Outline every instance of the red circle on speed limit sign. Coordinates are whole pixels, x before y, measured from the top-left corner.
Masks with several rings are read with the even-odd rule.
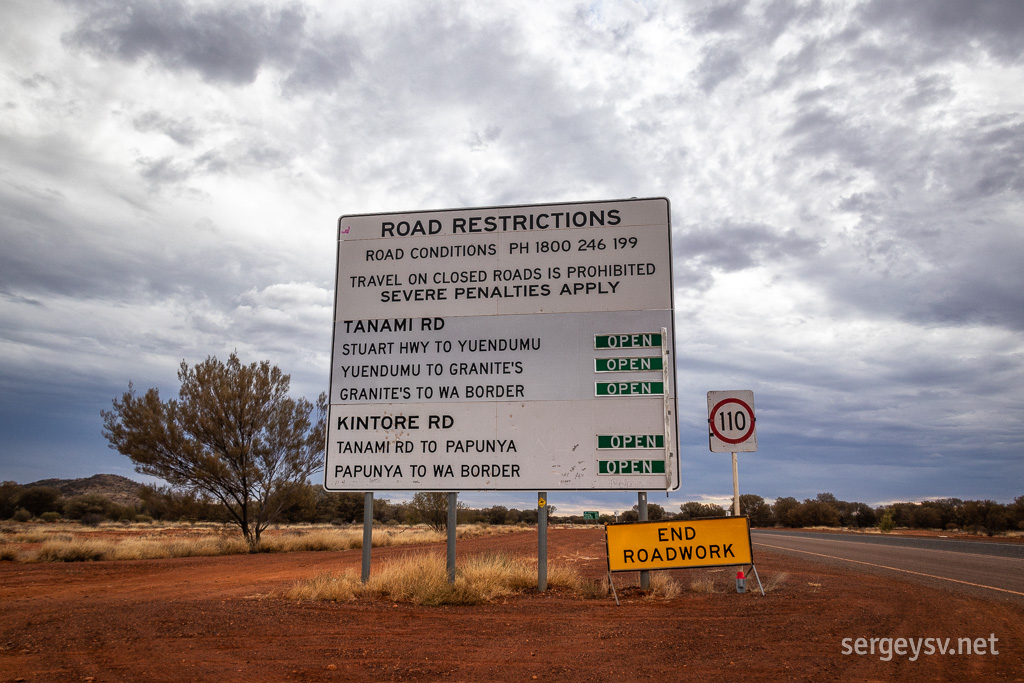
[[[728,444],[739,444],[748,440],[754,432],[755,424],[755,417],[752,409],[745,401],[731,396],[720,401],[713,407],[709,420],[710,427],[714,436]]]

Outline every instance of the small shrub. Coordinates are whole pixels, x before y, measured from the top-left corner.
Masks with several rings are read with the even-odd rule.
[[[43,512],[40,516],[41,520],[46,523],[55,523],[62,519],[61,513],[54,511]]]
[[[895,528],[895,524],[891,510],[886,510],[879,523],[879,528],[882,533],[889,533]]]
[[[705,575],[692,580],[690,584],[690,591],[697,593],[709,594],[721,592],[716,585],[714,577]]]
[[[576,594],[583,599],[600,599],[608,596],[610,592],[610,588],[607,577],[597,581],[587,580],[581,579],[575,588]]]
[[[644,597],[647,600],[660,599],[673,599],[678,597],[682,592],[682,588],[678,582],[663,572],[655,572],[651,574],[650,585],[650,593]]]
[[[320,600],[340,602],[348,602],[356,600],[362,589],[361,581],[351,572],[335,573],[327,572],[316,576],[311,579],[299,581],[286,593],[286,597],[293,600]]]
[[[87,513],[82,515],[79,520],[82,525],[89,527],[97,527],[106,519],[105,515],[98,513]]]
[[[29,511],[24,508],[18,508],[12,517],[13,520],[17,522],[27,522],[32,519],[32,515]]]

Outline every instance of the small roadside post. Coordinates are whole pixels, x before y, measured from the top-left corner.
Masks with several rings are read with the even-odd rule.
[[[538,592],[544,592],[547,588],[547,492],[538,492]]]
[[[447,513],[447,561],[446,561],[448,580],[449,584],[454,584],[456,572],[456,544],[458,492],[448,492],[447,497],[448,506]]]
[[[372,532],[373,516],[373,492],[364,492],[364,518],[362,552],[361,582],[365,584],[369,581],[371,565]]]
[[[648,507],[647,492],[638,492],[638,521],[642,523],[648,521]],[[639,572],[641,590],[646,591],[650,589],[650,571],[643,570]]]

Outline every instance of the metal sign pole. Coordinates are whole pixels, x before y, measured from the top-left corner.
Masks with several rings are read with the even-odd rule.
[[[738,480],[738,466],[737,453],[732,451],[733,496],[733,516],[740,516],[740,504]]]
[[[454,585],[456,572],[456,542],[457,520],[457,504],[458,492],[448,492],[448,499],[447,522],[447,568],[448,582]]]
[[[674,462],[674,451],[676,442],[673,436],[673,424],[675,420],[673,409],[675,402],[666,389],[663,401],[664,425],[666,492],[667,498],[674,479],[674,474],[672,469]],[[670,348],[668,344],[668,329],[662,326],[661,330],[662,340],[662,376],[663,386],[667,388],[670,384],[669,368],[674,368]]]
[[[372,538],[373,510],[373,492],[364,492],[364,499],[363,541],[362,546],[362,566],[361,579],[364,584],[368,582],[370,575]]]
[[[638,518],[640,522],[644,522],[648,521],[648,509],[647,492],[638,492]],[[640,571],[640,586],[641,590],[650,590],[650,571]]]
[[[543,592],[547,590],[547,511],[546,492],[538,492],[538,591]]]

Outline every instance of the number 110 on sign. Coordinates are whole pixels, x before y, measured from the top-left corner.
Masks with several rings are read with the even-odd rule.
[[[748,413],[744,410],[740,409],[735,411],[728,411],[720,410],[718,413],[719,423],[720,421],[719,430],[721,432],[745,431],[748,423]]]

